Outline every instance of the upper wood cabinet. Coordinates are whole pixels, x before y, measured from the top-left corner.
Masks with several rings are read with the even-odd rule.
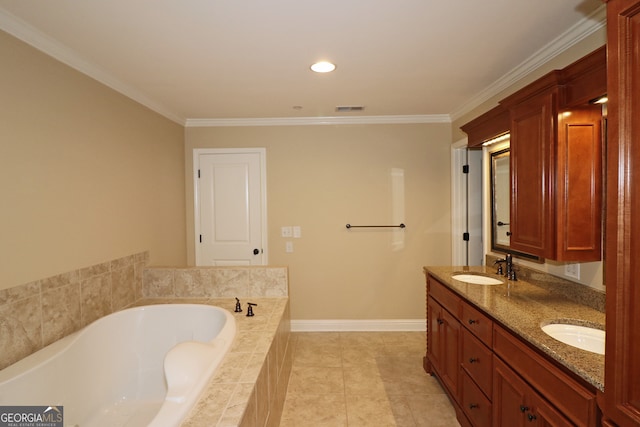
[[[511,249],[547,258],[551,255],[546,249],[554,246],[555,235],[555,212],[554,208],[555,186],[555,154],[557,126],[558,98],[557,80],[550,78],[551,86],[546,91],[509,106],[511,117],[510,165],[511,191],[510,230],[510,245]]]
[[[601,405],[603,412],[603,426],[640,426],[640,287],[638,282],[640,275],[640,182],[638,175],[640,167],[640,96],[640,0],[610,0],[607,4],[608,67],[608,94],[609,100],[607,166],[606,237],[605,282],[607,287],[606,328],[605,391]]]
[[[503,100],[500,104],[510,113],[511,187],[511,234],[510,247],[515,250],[558,261],[597,261],[601,259],[602,223],[602,149],[603,143],[601,106],[588,104],[590,100],[606,93],[606,60],[604,47],[562,70],[554,71]]]

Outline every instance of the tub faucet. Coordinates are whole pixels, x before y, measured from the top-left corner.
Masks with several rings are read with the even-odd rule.
[[[253,309],[252,307],[258,305],[255,303],[251,303],[249,302],[246,316],[249,317],[254,316]]]

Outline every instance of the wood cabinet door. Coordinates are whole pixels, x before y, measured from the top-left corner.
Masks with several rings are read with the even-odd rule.
[[[532,411],[525,415],[529,424],[533,427],[572,427],[575,425],[570,422],[559,412],[553,407],[547,403],[547,401],[537,396],[531,398]]]
[[[570,427],[575,426],[559,412],[496,356],[494,356],[494,364],[493,423],[493,427],[520,427],[524,426],[539,427]]]
[[[441,322],[443,322],[442,317],[442,307],[434,300],[430,297],[428,297],[427,302],[427,356],[430,367],[429,373],[440,372],[442,363],[441,360],[443,338],[441,338],[442,332]]]
[[[587,106],[575,107],[559,113],[556,176],[556,225],[557,229],[556,240],[555,260],[564,261],[597,261],[601,259],[602,225],[602,108],[599,104]]]
[[[444,309],[443,311],[443,318],[444,322],[442,324],[443,332],[441,336],[443,338],[442,368],[442,380],[452,393],[455,399],[458,399],[460,395],[460,379],[461,331],[461,326],[457,319]]]
[[[529,410],[526,399],[526,392],[528,388],[522,380],[495,355],[494,360],[493,397],[492,401],[493,417],[493,427],[521,427],[525,425],[525,413]]]
[[[607,286],[607,301],[605,387],[603,411],[606,425],[616,425],[623,427],[640,425],[640,282],[640,175],[640,81],[640,0],[611,0],[607,2],[608,76],[608,94],[609,100],[608,131],[606,241],[605,282]]]
[[[428,345],[427,354],[431,367],[431,371],[436,373],[453,398],[457,400],[459,396],[460,384],[460,355],[461,351],[460,328],[460,322],[454,317],[436,301],[429,297],[427,301],[428,315]]]
[[[554,91],[537,97],[511,108],[511,140],[510,144],[511,188],[511,213],[510,222],[511,230],[510,245],[512,249],[542,257],[546,257],[545,250],[553,240],[555,227],[554,222],[553,196],[555,191],[554,186],[554,152],[556,125],[557,97]]]

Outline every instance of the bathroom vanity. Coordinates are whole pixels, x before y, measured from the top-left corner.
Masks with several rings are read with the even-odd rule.
[[[424,358],[424,367],[427,372],[438,377],[456,409],[457,417],[462,426],[596,426],[600,425],[600,415],[595,396],[604,386],[604,355],[576,348],[552,338],[541,327],[551,323],[578,324],[604,330],[605,313],[560,294],[523,280],[511,281],[495,274],[495,269],[484,267],[425,267],[427,282],[427,352]],[[453,279],[459,272],[499,280],[499,284],[492,285],[479,284]]]

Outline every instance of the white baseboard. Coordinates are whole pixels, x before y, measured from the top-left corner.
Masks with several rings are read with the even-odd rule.
[[[342,331],[426,331],[426,319],[394,319],[372,320],[295,320],[291,319],[291,332],[319,332]]]

